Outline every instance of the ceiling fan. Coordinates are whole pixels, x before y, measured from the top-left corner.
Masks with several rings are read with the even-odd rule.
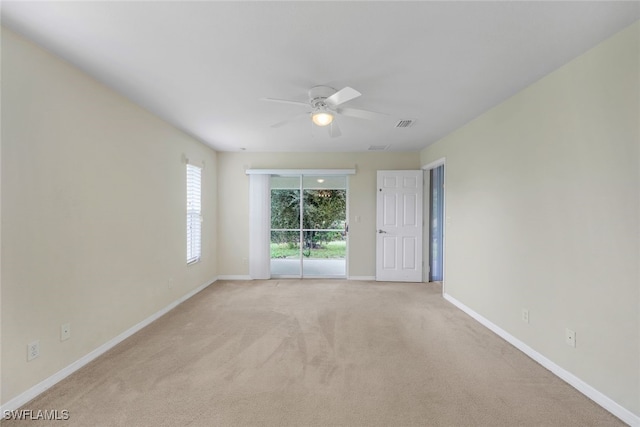
[[[280,127],[294,121],[304,118],[310,118],[315,125],[322,127],[327,127],[330,137],[337,137],[341,135],[340,128],[335,120],[335,116],[340,115],[370,120],[376,120],[387,116],[385,114],[359,109],[342,107],[342,105],[360,96],[362,94],[349,86],[337,91],[333,88],[326,86],[315,86],[308,91],[309,101],[305,102],[290,100],[270,98],[261,98],[261,100],[266,101],[292,104],[307,107],[310,111],[295,116],[272,125],[270,126],[274,128]]]

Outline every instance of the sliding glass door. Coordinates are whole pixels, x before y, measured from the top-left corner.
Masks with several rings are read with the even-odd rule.
[[[302,263],[303,267],[303,276],[308,277],[320,276],[341,277],[346,277],[346,197],[346,176],[304,176],[302,180],[303,188],[303,199],[302,203],[303,221],[302,235],[303,239]]]
[[[301,211],[300,207],[301,181],[299,176],[271,176],[271,275],[283,277],[300,277],[302,272],[300,244]]]
[[[346,277],[347,231],[346,219],[347,199],[347,176],[317,176],[298,175],[294,176],[271,176],[271,277],[329,277],[342,278]]]

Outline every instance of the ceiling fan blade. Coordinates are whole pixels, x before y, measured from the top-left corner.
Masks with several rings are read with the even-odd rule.
[[[391,117],[388,114],[358,109],[350,108],[341,108],[336,110],[338,114],[344,115],[345,116],[352,117],[369,120],[374,120],[387,119]]]
[[[331,124],[327,127],[328,132],[331,138],[335,138],[341,136],[342,134],[336,120],[334,119]]]
[[[334,107],[344,103],[361,96],[361,93],[350,87],[345,87],[327,98],[326,101],[327,104]]]
[[[304,102],[289,100],[270,98],[261,98],[258,100],[265,101],[274,102],[292,104],[297,105],[301,105],[306,107],[310,106],[308,102]]]
[[[271,125],[270,127],[274,128],[278,128],[283,126],[291,122],[299,120],[303,118],[308,118],[310,114],[309,112],[301,114],[292,117],[288,119],[281,121]]]

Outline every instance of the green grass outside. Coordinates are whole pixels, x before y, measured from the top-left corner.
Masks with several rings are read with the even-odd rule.
[[[322,245],[322,247],[317,249],[312,249],[308,258],[335,259],[342,259],[346,258],[346,241],[334,241]],[[271,258],[299,258],[299,248],[289,248],[287,244],[271,243]],[[309,253],[307,250],[304,250],[305,255]]]

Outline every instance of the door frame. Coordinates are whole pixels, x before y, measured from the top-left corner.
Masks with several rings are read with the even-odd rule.
[[[446,213],[447,207],[446,201],[447,197],[446,182],[446,174],[447,170],[446,161],[446,156],[422,166],[425,182],[429,179],[428,172],[440,166],[444,166],[444,171],[443,184],[444,188],[443,193],[443,215],[444,219],[443,223],[442,260],[443,263],[442,268],[442,293],[445,294],[446,282],[446,268],[447,224],[449,220]],[[424,282],[428,282],[429,275],[432,267],[430,264],[430,252],[429,247],[430,231],[430,222],[431,202],[429,192],[430,185],[428,186],[424,185],[423,189],[425,200],[425,209],[423,210],[424,224],[429,224],[429,226],[423,226],[424,239],[423,244],[428,246],[426,252],[423,251],[424,263],[428,268],[423,269]]]

